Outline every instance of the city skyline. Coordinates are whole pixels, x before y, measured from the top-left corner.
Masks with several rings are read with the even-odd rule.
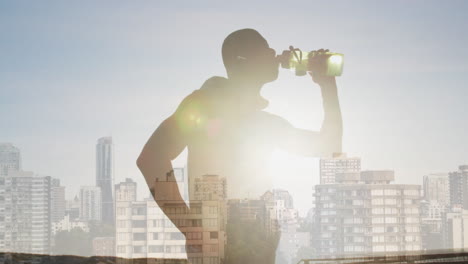
[[[329,175],[338,175],[341,173],[352,173],[357,171],[371,171],[376,169],[361,168],[361,157],[355,156],[351,157],[346,153],[342,153],[335,157],[321,159],[319,163],[322,168],[326,168],[324,176],[329,178]],[[120,180],[111,179],[114,184],[112,184],[112,190],[119,182],[123,182],[128,178],[133,180],[140,185],[144,186],[138,194],[138,199],[144,199],[150,195],[149,189],[136,178],[133,177],[124,177]],[[74,187],[65,185],[63,186],[69,191],[65,191],[66,197],[67,200],[71,200],[80,193],[80,188],[84,186],[92,186],[88,183],[83,183]],[[183,178],[187,177],[186,173],[185,169],[187,165],[183,163],[179,160],[174,167],[174,170],[179,178]],[[419,183],[413,183],[424,186],[425,177],[432,175],[449,175],[449,171],[445,172],[438,171],[434,172],[430,172],[424,175],[421,175]],[[309,206],[315,202],[311,198],[306,205],[300,203],[299,209],[302,216],[306,216],[310,208]],[[18,157],[22,163],[21,154],[21,150],[11,143],[7,142],[0,142],[2,144],[18,151]],[[181,192],[185,200],[187,199],[188,189],[181,189],[185,187],[179,186]],[[313,188],[308,195],[313,197]],[[274,189],[286,189],[283,187],[274,187]],[[298,200],[295,193],[290,194]],[[112,137],[101,137],[100,139],[106,138],[107,139]],[[463,164],[456,167],[467,166]],[[31,169],[25,169],[28,171],[35,171]],[[313,187],[322,183],[318,182]],[[346,166],[350,166],[348,170],[346,170]],[[60,179],[60,177],[51,175],[54,177]],[[181,175],[179,171],[185,173]],[[97,170],[97,162],[96,164],[96,172]],[[320,168],[318,168],[320,176]],[[396,170],[392,170],[397,174]],[[97,185],[97,177],[96,180],[96,187]],[[403,184],[404,182],[398,182]]]
[[[363,256],[393,252],[403,253],[412,251],[466,248],[465,235],[460,231],[468,221],[468,169],[468,165],[460,165],[450,172],[425,175],[423,184],[401,184],[395,181],[393,170],[359,170],[360,157],[348,157],[344,154],[323,161],[322,176],[331,180],[315,186],[312,218],[300,216],[292,195],[287,190],[279,189],[268,190],[260,198],[228,199],[226,195],[229,184],[224,177],[216,175],[204,175],[189,182],[184,168],[174,168],[174,173],[167,176],[167,184],[177,181],[181,190],[192,190],[194,198],[188,220],[182,212],[180,205],[169,199],[163,213],[151,197],[137,198],[138,184],[130,178],[114,183],[117,223],[111,225],[115,230],[111,236],[92,238],[92,254],[114,255],[127,258],[185,258],[185,242],[181,233],[172,223],[195,225],[184,231],[193,241],[210,236],[210,244],[188,247],[196,258],[207,257],[214,263],[225,257],[226,236],[222,222],[227,218],[213,213],[227,210],[240,216],[240,220],[245,224],[260,218],[267,233],[280,229],[282,233],[280,245],[276,252],[282,264],[288,264],[306,249],[310,250],[309,257]],[[8,226],[12,227],[11,231],[5,233],[5,246],[16,252],[46,253],[52,252],[55,236],[78,229],[88,234],[97,222],[106,224],[101,215],[101,189],[97,186],[80,186],[79,200],[65,201],[65,186],[60,185],[60,180],[49,176],[42,176],[20,169],[21,150],[10,143],[2,143],[0,147],[0,165],[4,168],[9,168],[8,173],[2,176],[4,202],[16,200],[21,202],[11,207],[6,203],[0,232]],[[39,205],[47,211],[35,211],[31,214],[24,210],[29,203]],[[79,216],[73,216],[73,202],[78,202]],[[42,239],[33,241],[28,239],[29,231]],[[166,216],[168,211],[177,216],[173,223]],[[12,217],[18,218],[18,225],[9,222]],[[200,228],[206,224],[209,228],[200,233]],[[38,226],[33,224],[40,220],[42,224]],[[165,240],[172,241],[166,247]]]

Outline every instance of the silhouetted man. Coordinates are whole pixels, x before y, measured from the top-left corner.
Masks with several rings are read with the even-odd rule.
[[[272,152],[277,148],[305,156],[328,156],[336,152],[341,152],[342,132],[342,122],[335,78],[311,73],[313,81],[321,86],[323,100],[324,118],[321,130],[317,132],[295,128],[285,119],[264,111],[269,103],[259,95],[262,86],[277,79],[279,66],[275,51],[270,48],[266,40],[254,29],[243,29],[231,33],[225,40],[222,47],[222,55],[228,78],[214,77],[207,80],[200,89],[195,91],[184,99],[174,114],[161,123],[146,144],[137,162],[157,203],[165,212],[164,201],[183,201],[177,187],[177,182],[165,183],[164,187],[157,188],[172,170],[171,160],[175,159],[187,146],[188,150],[188,172],[189,182],[193,177],[208,174],[220,175],[227,178],[227,199],[258,197],[273,187],[272,180],[268,172],[266,163],[269,159]],[[241,261],[249,263],[258,263],[259,257],[265,264],[274,262],[274,247],[263,251],[253,249],[255,257],[244,256]],[[176,226],[183,231],[182,227],[168,215]],[[231,259],[227,262],[232,263],[240,261]],[[185,206],[185,211],[190,212],[189,207]],[[192,201],[193,192],[188,194]],[[190,261],[190,251],[188,257]]]

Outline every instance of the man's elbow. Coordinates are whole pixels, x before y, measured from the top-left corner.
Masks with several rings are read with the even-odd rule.
[[[321,154],[326,157],[328,156],[329,157],[334,155],[332,154],[341,153],[342,151],[342,132],[340,131],[337,133],[330,133],[322,134],[322,152]]]
[[[137,167],[139,168],[142,173],[144,173],[147,163],[147,160],[146,155],[143,154],[145,153],[141,153],[139,157],[137,158],[136,163]]]

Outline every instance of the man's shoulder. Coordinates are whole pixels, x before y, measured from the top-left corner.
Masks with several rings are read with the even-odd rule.
[[[219,100],[224,95],[224,89],[226,85],[227,79],[219,76],[215,76],[206,80],[199,89],[197,89],[192,92],[183,99],[182,103],[187,102],[210,103],[211,103],[215,100]]]

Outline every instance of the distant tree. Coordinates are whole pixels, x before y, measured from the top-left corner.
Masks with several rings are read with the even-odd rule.
[[[55,244],[53,248],[53,254],[60,255],[66,255],[89,256],[92,254],[92,245],[90,242],[90,237],[89,233],[85,232],[80,228],[75,228],[70,231],[62,231],[58,232],[55,236]]]
[[[93,221],[89,221],[88,224],[90,232],[89,233],[91,237],[90,238],[91,240],[95,238],[96,237],[114,237],[115,235],[115,225],[100,223],[102,222]]]
[[[94,238],[99,237],[115,237],[115,225],[103,224],[97,221],[88,221],[89,232],[85,232],[80,228],[75,228],[70,231],[62,231],[58,232],[55,236],[55,244],[52,250],[54,254],[61,255],[92,256],[92,242]]]

